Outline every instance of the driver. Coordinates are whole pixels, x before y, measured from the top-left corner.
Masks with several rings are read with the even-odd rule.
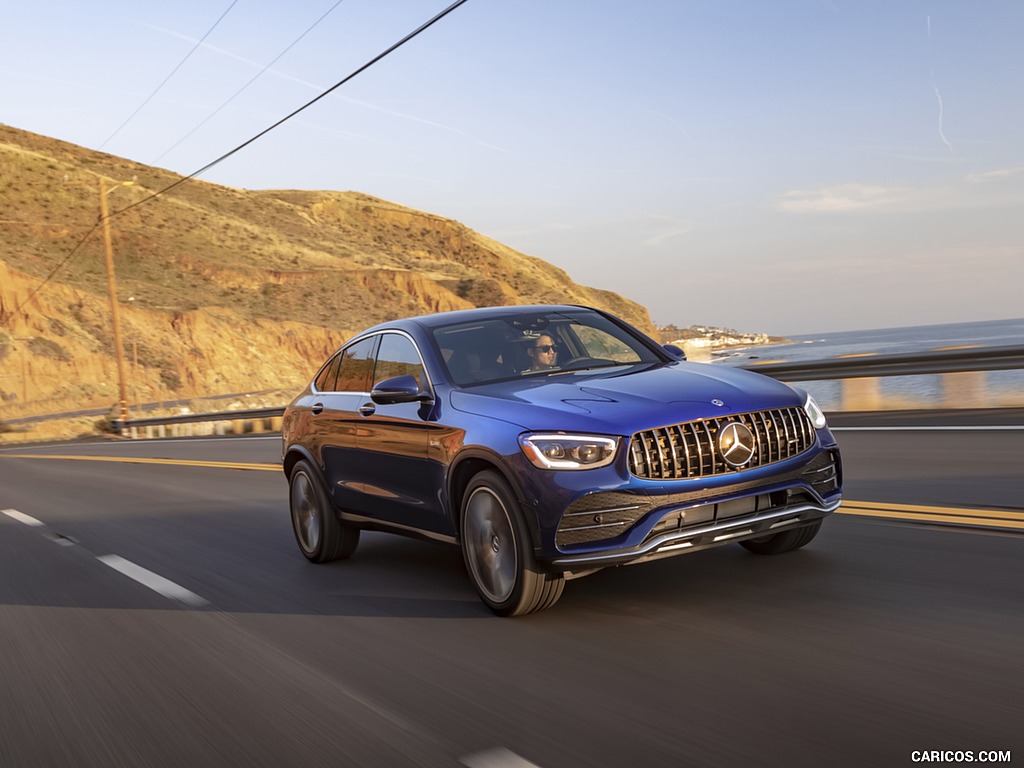
[[[539,371],[554,368],[557,362],[557,349],[553,339],[549,334],[542,334],[533,341],[532,345],[528,346],[527,351],[531,361],[530,371]]]

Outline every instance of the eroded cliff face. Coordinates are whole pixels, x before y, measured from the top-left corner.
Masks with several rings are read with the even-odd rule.
[[[318,365],[353,332],[293,322],[243,318],[238,313],[221,307],[174,313],[157,312],[123,304],[120,309],[129,402],[152,402],[267,390],[297,390],[309,380]],[[118,399],[118,373],[113,350],[109,300],[56,284],[32,296],[40,281],[22,274],[0,261],[0,394],[5,418],[113,405]]]
[[[21,416],[116,405],[119,387],[101,239],[97,231],[97,201],[101,181],[115,202],[110,220],[130,402],[155,402],[267,390],[279,391],[278,405],[307,382],[322,361],[353,333],[388,319],[481,306],[563,303],[591,305],[611,311],[649,333],[654,331],[645,308],[611,292],[578,285],[561,269],[479,234],[459,222],[355,192],[233,189],[195,180],[172,187],[181,178],[169,172],[0,125],[0,190],[6,213],[0,250],[0,421]]]

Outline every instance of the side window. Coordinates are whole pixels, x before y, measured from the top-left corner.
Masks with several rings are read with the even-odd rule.
[[[369,337],[345,349],[339,357],[341,361],[336,386],[336,391],[365,392],[369,390],[368,384],[373,364],[373,352],[377,337]]]
[[[342,355],[338,354],[333,357],[322,369],[315,379],[314,384],[315,388],[321,392],[328,392],[334,390],[339,363]]]
[[[421,388],[425,386],[425,379],[423,375],[423,366],[417,349],[407,337],[393,333],[383,335],[377,357],[377,361],[373,379],[374,386],[383,380],[403,375],[410,375],[416,378]]]

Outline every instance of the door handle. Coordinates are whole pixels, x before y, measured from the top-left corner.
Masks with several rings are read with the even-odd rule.
[[[372,416],[375,412],[375,405],[371,403],[367,403],[359,407],[359,411],[361,415],[366,416]]]
[[[324,409],[323,403],[314,403],[311,408],[311,412],[315,415],[320,414]]]

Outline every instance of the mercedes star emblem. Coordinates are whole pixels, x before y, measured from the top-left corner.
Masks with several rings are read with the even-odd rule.
[[[717,440],[719,452],[726,463],[733,468],[738,468],[748,463],[753,457],[755,450],[755,439],[753,433],[744,424],[737,422],[730,422],[720,430]]]

